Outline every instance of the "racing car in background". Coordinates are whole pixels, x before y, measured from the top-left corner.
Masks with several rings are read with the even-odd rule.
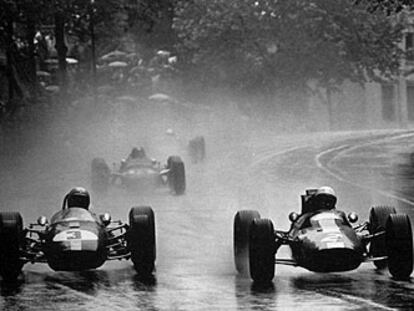
[[[163,166],[157,161],[147,157],[143,148],[133,148],[129,157],[111,170],[103,158],[93,158],[91,165],[91,181],[93,190],[99,192],[103,192],[107,191],[110,185],[119,184],[124,187],[131,190],[154,188],[167,184],[175,194],[180,195],[184,193],[186,187],[185,168],[184,163],[179,156],[170,156],[167,160],[167,164]]]
[[[378,269],[388,268],[390,273],[395,280],[408,280],[413,270],[413,245],[411,224],[408,216],[404,214],[398,214],[393,207],[385,206],[371,207],[369,214],[369,221],[354,225],[358,220],[357,214],[353,213],[346,214],[336,208],[326,209],[315,206],[317,189],[308,189],[302,197],[302,211],[300,215],[295,212],[288,214],[291,225],[288,231],[274,230],[273,222],[269,219],[262,219],[257,211],[251,210],[244,210],[237,212],[234,218],[234,232],[233,241],[236,270],[242,274],[250,273],[250,277],[257,283],[270,283],[275,276],[275,263],[288,265],[299,266],[314,272],[337,272],[348,271],[358,268],[362,262],[373,262]],[[292,258],[277,258],[276,254],[282,245],[290,246]]]
[[[82,188],[74,188],[64,199],[62,209],[54,214],[49,221],[43,216],[39,217],[37,221],[24,228],[21,214],[17,212],[0,212],[0,274],[3,280],[12,281],[18,278],[25,263],[47,263],[52,270],[59,271],[79,271],[93,269],[100,267],[108,260],[131,259],[135,269],[139,276],[145,278],[153,274],[156,255],[155,219],[153,209],[147,206],[132,207],[129,213],[129,224],[111,220],[110,214],[106,213],[99,216],[88,210],[89,194]]]

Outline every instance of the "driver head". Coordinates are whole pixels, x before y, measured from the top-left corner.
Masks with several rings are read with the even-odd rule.
[[[332,188],[327,186],[324,186],[319,188],[315,194],[316,203],[319,208],[324,209],[331,209],[335,208],[335,205],[337,200],[336,195],[333,189]]]
[[[142,147],[136,148],[138,147],[134,147],[131,152],[131,158],[142,158],[146,156],[144,148]]]
[[[87,209],[89,208],[90,200],[90,196],[87,190],[81,187],[75,187],[68,193],[67,198],[67,204],[69,208],[74,207],[78,207],[82,208]]]

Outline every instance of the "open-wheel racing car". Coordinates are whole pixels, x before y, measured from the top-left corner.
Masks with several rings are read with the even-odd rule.
[[[107,191],[109,186],[115,184],[119,184],[124,187],[131,190],[148,189],[158,188],[166,183],[175,194],[180,195],[184,193],[186,187],[185,168],[182,159],[178,156],[170,156],[167,161],[167,164],[163,166],[158,161],[146,157],[145,152],[142,148],[133,148],[131,153],[127,159],[121,161],[120,165],[116,166],[112,171],[103,158],[93,158],[91,166],[91,177],[92,187],[94,191],[103,192]]]
[[[254,282],[261,283],[268,283],[274,278],[275,270],[275,263],[299,266],[314,272],[337,272],[348,271],[358,268],[361,263],[371,261],[379,270],[387,267],[395,280],[408,280],[413,270],[413,245],[411,224],[408,216],[404,214],[398,214],[393,207],[385,206],[371,207],[369,214],[369,221],[357,225],[358,215],[352,212],[347,215],[342,211],[318,204],[318,189],[308,189],[302,197],[302,210],[301,215],[293,212],[288,215],[292,225],[288,231],[275,230],[272,221],[268,219],[262,219],[257,211],[251,210],[238,211],[234,218],[234,253],[236,269],[241,274],[249,273]],[[291,250],[291,258],[277,258],[276,253],[281,245],[288,245]]]
[[[25,263],[47,263],[52,270],[59,271],[79,271],[99,268],[106,260],[123,259],[131,259],[135,269],[140,277],[147,278],[153,274],[156,255],[155,220],[153,211],[149,206],[133,207],[129,213],[129,225],[118,221],[113,221],[108,213],[98,216],[88,210],[89,200],[89,194],[82,188],[74,188],[65,198],[62,209],[54,214],[49,223],[44,215],[38,218],[37,223],[24,227],[21,214],[17,212],[0,212],[0,274],[3,280],[14,281],[19,275]]]

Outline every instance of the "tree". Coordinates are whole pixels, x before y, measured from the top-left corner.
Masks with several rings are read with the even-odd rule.
[[[14,20],[17,14],[17,7],[12,3],[5,2],[1,2],[1,12],[3,12],[4,18],[2,18],[1,29],[0,33],[2,33],[1,40],[5,50],[6,58],[6,66],[5,70],[8,83],[8,94],[7,103],[5,107],[6,112],[15,110],[13,99],[17,96],[22,96],[22,90],[18,82],[17,77],[15,70],[15,63],[14,56],[16,53],[17,48],[13,39],[15,34],[14,27]]]
[[[151,49],[171,49],[176,40],[175,33],[172,26],[173,25],[174,11],[177,0],[131,0],[126,2],[126,6],[128,14],[128,23],[129,31],[136,36],[136,40],[140,42]]]
[[[0,42],[5,51],[6,57],[6,74],[8,82],[8,96],[6,108],[9,113],[13,113],[16,109],[16,96],[21,98],[24,97],[36,100],[36,96],[37,92],[36,87],[37,83],[36,74],[35,45],[34,40],[36,32],[36,28],[42,19],[44,10],[39,10],[46,4],[42,1],[26,0],[11,1],[3,0],[0,3],[0,10],[3,15],[0,21]],[[29,92],[24,92],[24,86],[29,87]]]
[[[385,12],[389,14],[397,13],[405,9],[412,9],[414,8],[414,4],[412,0],[355,0],[355,4],[358,5],[364,5],[369,12],[381,11]]]
[[[62,90],[65,90],[66,78],[66,64],[68,35],[77,36],[79,40],[90,41],[90,24],[94,24],[99,38],[103,46],[108,46],[122,36],[126,23],[122,23],[122,13],[127,19],[123,9],[124,1],[110,0],[101,0],[92,5],[94,1],[74,0],[65,1],[61,0],[18,0],[14,1],[8,0],[0,0],[0,49],[5,50],[6,60],[6,74],[8,81],[8,98],[6,108],[8,112],[16,110],[15,103],[21,98],[34,98],[36,94],[37,81],[36,77],[37,63],[39,56],[36,51],[35,38],[36,34],[43,29],[44,25],[54,25],[55,48],[58,56],[58,80]]]
[[[379,11],[372,13],[367,12],[365,7],[354,5],[352,1],[334,0],[284,0],[280,1],[258,0],[235,1],[217,0],[206,1],[192,0],[177,3],[174,27],[180,40],[178,46],[185,70],[198,73],[207,84],[219,83],[241,91],[267,93],[274,99],[274,93],[296,95],[295,101],[298,108],[305,102],[304,98],[309,92],[308,81],[315,81],[318,87],[334,90],[346,79],[361,83],[370,80],[392,76],[398,72],[401,51],[398,46],[401,37],[402,25]]]

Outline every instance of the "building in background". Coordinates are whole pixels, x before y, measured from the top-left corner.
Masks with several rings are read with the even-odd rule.
[[[405,12],[406,16],[407,24],[401,44],[401,48],[406,52],[405,56],[401,61],[401,71],[400,76],[387,82],[368,82],[363,86],[348,81],[343,84],[340,91],[332,95],[331,101],[332,117],[331,124],[334,124],[333,129],[365,128],[394,127],[407,127],[414,126],[414,12]],[[320,96],[310,98],[309,107],[317,115],[326,114],[326,118],[329,118],[325,100],[321,100]]]
[[[375,116],[376,122],[380,125],[386,124],[395,125],[406,127],[414,123],[414,12],[406,12],[405,16],[407,24],[401,44],[401,48],[406,52],[404,57],[401,61],[401,71],[400,76],[393,81],[380,83],[369,83],[366,87],[366,97],[368,110]]]

